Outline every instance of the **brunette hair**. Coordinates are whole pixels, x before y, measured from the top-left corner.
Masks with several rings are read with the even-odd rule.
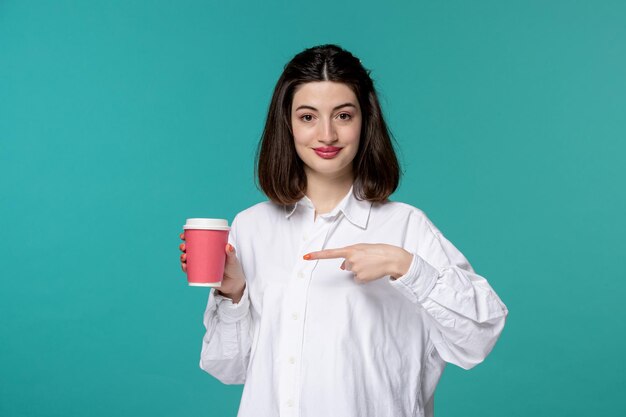
[[[389,131],[384,119],[370,72],[363,67],[359,59],[337,45],[321,45],[304,50],[295,56],[285,67],[275,87],[268,111],[265,127],[256,152],[255,163],[255,173],[262,191],[274,202],[281,205],[290,205],[301,199],[306,189],[307,181],[302,161],[296,153],[291,127],[291,109],[294,92],[298,86],[304,83],[322,81],[331,81],[346,84],[352,89],[358,99],[362,114],[361,136],[358,149],[352,164],[354,179],[353,187],[356,197],[374,202],[385,201],[397,188],[400,178],[400,169]]]

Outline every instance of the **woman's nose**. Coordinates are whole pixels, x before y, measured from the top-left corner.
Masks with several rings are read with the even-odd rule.
[[[338,140],[336,131],[335,127],[332,122],[332,120],[328,120],[321,124],[321,130],[319,134],[319,138],[320,142],[326,143],[330,143],[334,142]]]

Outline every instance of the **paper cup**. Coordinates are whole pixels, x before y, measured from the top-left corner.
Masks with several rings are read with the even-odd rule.
[[[196,218],[191,218],[186,220],[184,227],[184,232],[186,253],[187,273],[188,284],[192,286],[215,287],[220,287],[224,272],[226,257],[225,248],[228,242],[228,236],[229,232],[228,221],[224,219]]]

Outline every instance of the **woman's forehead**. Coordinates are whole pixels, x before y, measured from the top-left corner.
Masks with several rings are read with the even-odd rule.
[[[292,102],[292,108],[296,108],[303,105],[313,107],[316,109],[323,110],[328,108],[332,109],[338,105],[350,103],[358,107],[358,101],[354,92],[350,86],[343,83],[328,81],[317,81],[315,82],[309,82],[299,85],[295,91]]]

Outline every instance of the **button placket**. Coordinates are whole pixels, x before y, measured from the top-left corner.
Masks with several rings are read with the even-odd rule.
[[[286,287],[282,305],[283,317],[282,321],[284,333],[280,349],[282,358],[279,388],[279,395],[286,407],[285,411],[292,415],[299,405],[300,386],[299,382],[302,361],[301,356],[303,347],[304,329],[306,318],[306,307],[311,275],[318,261],[308,261],[301,258],[305,253],[320,250],[324,244],[330,225],[328,221],[315,222],[309,233],[302,236],[309,236],[310,240],[302,245],[294,270],[295,280],[290,280]]]

